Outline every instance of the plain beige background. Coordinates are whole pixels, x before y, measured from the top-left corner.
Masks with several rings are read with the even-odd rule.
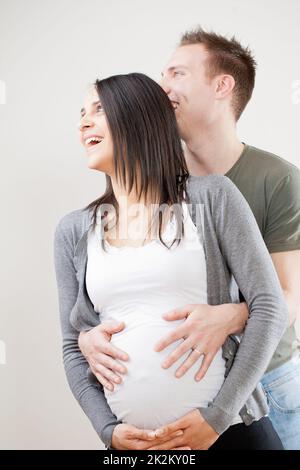
[[[69,211],[83,206],[100,195],[104,188],[104,176],[87,168],[85,155],[78,142],[76,129],[82,97],[87,84],[111,74],[140,71],[158,80],[163,65],[184,30],[198,24],[225,34],[235,33],[244,44],[250,44],[259,63],[256,89],[252,100],[238,126],[239,135],[243,141],[274,152],[299,165],[300,69],[300,40],[299,36],[300,4],[298,0],[243,0],[184,0],[139,0],[85,0],[0,0],[0,103],[1,137],[0,144],[1,166],[1,304],[0,349],[6,348],[6,364],[0,364],[0,449],[96,449],[101,445],[89,422],[74,399],[67,385],[62,365],[56,289],[53,262],[53,230],[59,218]]]

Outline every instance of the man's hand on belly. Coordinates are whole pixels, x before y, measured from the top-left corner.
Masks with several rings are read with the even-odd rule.
[[[159,341],[154,347],[155,351],[160,352],[174,342],[183,339],[181,343],[164,361],[161,366],[167,369],[170,367],[188,351],[192,350],[187,359],[180,365],[175,374],[178,378],[184,375],[194,364],[199,358],[203,360],[200,367],[195,376],[195,380],[199,381],[204,377],[217,352],[223,345],[228,335],[243,331],[246,322],[248,318],[248,310],[245,303],[239,304],[226,304],[214,306],[203,304],[190,304],[163,314],[163,318],[168,321],[173,321],[183,319],[187,320]]]
[[[168,450],[180,447],[188,446],[192,450],[206,450],[218,439],[219,435],[204,419],[198,409],[190,412],[183,417],[176,421],[156,430],[155,434],[161,438],[167,434],[173,433],[180,429],[183,430],[182,436],[175,437],[164,444],[152,445],[148,450]]]
[[[128,360],[128,354],[111,344],[111,339],[112,335],[123,330],[125,326],[124,322],[119,323],[113,322],[105,322],[97,326],[86,332],[81,332],[78,339],[78,345],[89,364],[92,371],[102,385],[110,391],[114,391],[114,383],[121,383],[122,380],[120,374],[124,374],[128,371],[124,365],[117,361],[117,359],[124,361]]]

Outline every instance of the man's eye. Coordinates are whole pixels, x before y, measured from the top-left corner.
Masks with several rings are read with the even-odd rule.
[[[101,105],[99,103],[96,107],[96,111],[99,112],[99,111],[103,111],[103,109]]]
[[[183,75],[183,72],[179,71],[175,71],[174,73],[175,77],[177,75]]]

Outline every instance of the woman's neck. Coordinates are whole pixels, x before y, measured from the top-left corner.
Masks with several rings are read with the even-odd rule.
[[[114,243],[110,244],[122,245],[120,238],[124,238],[123,243],[127,245],[136,238],[135,242],[138,246],[141,242],[141,239],[150,239],[155,231],[154,216],[159,207],[156,198],[149,196],[146,201],[146,196],[142,194],[140,198],[134,187],[129,194],[124,187],[120,185],[116,178],[111,177],[111,180],[115,198],[118,204],[118,222],[116,227],[114,220],[114,216],[111,217],[111,227],[112,225],[114,230],[107,232],[107,238],[116,237]],[[164,227],[170,215],[167,213],[170,211],[165,211],[163,218],[162,225]],[[124,235],[120,237],[116,236],[116,232]]]
[[[111,180],[114,193],[114,195],[118,203],[120,210],[126,209],[131,206],[137,204],[144,204],[146,203],[145,198],[142,193],[140,200],[134,186],[129,194],[128,190],[125,187],[118,182],[116,178],[111,176]]]

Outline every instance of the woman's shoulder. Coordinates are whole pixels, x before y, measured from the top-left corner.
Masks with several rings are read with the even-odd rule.
[[[203,176],[194,176],[190,175],[187,181],[187,191],[190,196],[194,199],[199,200],[205,200],[217,197],[224,197],[224,194],[228,194],[232,196],[240,197],[241,193],[231,180],[227,176],[219,174],[210,174]]]
[[[77,241],[73,239],[75,238],[79,239],[82,235],[89,225],[91,220],[91,216],[90,212],[85,208],[80,208],[71,211],[62,216],[58,221],[55,230],[55,235],[59,234],[65,238]]]

